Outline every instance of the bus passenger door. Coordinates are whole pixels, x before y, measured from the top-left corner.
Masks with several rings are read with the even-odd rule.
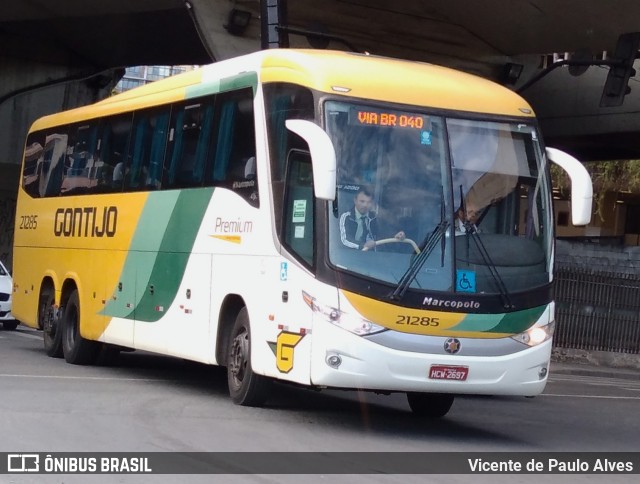
[[[314,292],[311,288],[315,284],[306,271],[313,271],[315,262],[315,233],[313,179],[311,157],[307,151],[292,149],[288,155],[285,179],[283,213],[282,240],[289,254],[293,255],[296,261],[280,261],[280,276],[282,292],[289,296],[278,298],[282,301],[277,316],[278,330],[271,343],[275,358],[275,365],[278,377],[303,384],[310,384],[311,346],[311,320],[300,316],[309,314],[309,309],[304,300],[303,293]]]

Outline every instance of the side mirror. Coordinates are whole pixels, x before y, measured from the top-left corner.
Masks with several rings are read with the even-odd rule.
[[[591,221],[593,191],[591,178],[588,172],[582,163],[570,155],[560,150],[553,148],[546,148],[546,152],[548,159],[557,164],[567,172],[571,181],[571,198],[572,220],[573,225],[586,225]]]
[[[334,200],[336,193],[336,156],[334,147],[329,137],[325,131],[313,122],[305,120],[290,119],[286,121],[286,128],[302,137],[307,142],[312,160],[313,171],[314,191],[316,198],[326,200]]]

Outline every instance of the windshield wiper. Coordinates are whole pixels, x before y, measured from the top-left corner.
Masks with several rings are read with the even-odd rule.
[[[439,242],[443,237],[449,225],[448,221],[442,219],[423,243],[419,254],[415,256],[409,267],[399,281],[398,285],[389,298],[393,300],[400,300],[404,295],[410,285]],[[444,258],[444,249],[442,252]]]
[[[461,206],[465,216],[465,219],[463,223],[466,235],[473,240],[482,258],[497,286],[505,308],[508,309],[514,309],[515,307],[512,303],[508,290],[489,254],[478,232],[475,224],[471,223],[468,219],[465,202],[462,191],[462,186],[460,186],[461,198]]]
[[[486,265],[496,284],[503,300],[503,304],[506,309],[514,309],[515,307],[510,298],[508,290],[489,254],[480,236],[471,223],[465,222],[464,224],[467,235],[475,242],[477,249]]]

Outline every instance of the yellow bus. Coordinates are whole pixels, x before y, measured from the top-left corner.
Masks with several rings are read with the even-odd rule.
[[[518,95],[487,80],[433,65],[351,53],[325,51],[274,49],[224,61],[117,95],[98,103],[38,119],[28,133],[16,214],[13,310],[17,320],[43,330],[45,352],[73,364],[93,364],[99,352],[138,349],[226,367],[232,401],[246,406],[265,403],[273,379],[316,387],[407,393],[410,408],[421,416],[440,417],[448,412],[456,394],[533,395],[542,392],[547,379],[554,322],[552,294],[553,224],[548,159],[553,158],[569,171],[574,181],[574,222],[585,224],[590,214],[590,182],[581,164],[564,153],[544,148],[531,107]]]

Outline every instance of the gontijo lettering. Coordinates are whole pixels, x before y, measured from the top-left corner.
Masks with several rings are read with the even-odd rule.
[[[67,208],[60,208],[56,210],[54,221],[54,234],[58,237],[112,237],[116,234],[118,211],[116,206],[106,206],[101,209],[97,207]]]

